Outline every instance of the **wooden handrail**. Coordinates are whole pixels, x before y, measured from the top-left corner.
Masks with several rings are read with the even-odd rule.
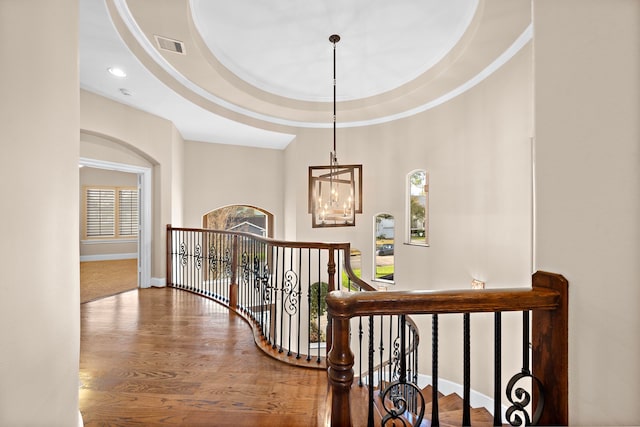
[[[343,250],[345,254],[350,254],[350,243],[344,242],[304,242],[280,240],[269,238],[259,236],[251,233],[225,230],[220,230],[193,228],[172,227],[169,223],[167,226],[167,248],[171,248],[171,231],[196,232],[214,232],[217,234],[225,234],[233,236],[243,236],[276,247],[315,249]],[[360,289],[370,291],[376,291],[377,289],[361,279],[353,272],[349,256],[345,256],[344,263],[344,270],[351,281],[354,284]],[[171,273],[169,263],[167,263],[167,277],[170,277]]]
[[[519,311],[537,309],[551,310],[558,308],[560,297],[557,292],[545,289],[508,288],[503,289],[466,290],[448,291],[388,291],[352,293],[341,291],[331,291],[327,297],[328,312],[335,318],[348,318],[367,315],[433,314],[482,312]]]
[[[349,293],[341,291],[332,291],[327,298],[328,311],[333,321],[333,346],[328,356],[328,371],[331,405],[330,425],[351,427],[350,392],[354,377],[353,367],[354,356],[350,348],[350,319],[354,317],[374,315],[474,313],[479,312],[533,311],[532,335],[533,351],[533,374],[540,379],[546,390],[551,390],[551,405],[545,404],[545,412],[540,420],[541,424],[568,425],[568,283],[564,277],[555,273],[538,272],[533,275],[532,288],[491,289],[487,290],[407,291]],[[534,406],[539,398],[534,391]]]

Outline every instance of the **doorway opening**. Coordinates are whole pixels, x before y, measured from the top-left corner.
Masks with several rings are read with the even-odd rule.
[[[144,288],[151,286],[151,225],[152,221],[151,202],[151,187],[152,183],[151,168],[147,167],[117,163],[101,160],[85,158],[80,158],[79,163],[80,167],[86,167],[114,171],[123,172],[136,175],[137,199],[138,210],[137,227],[137,243],[135,251],[137,258],[136,274],[137,276],[137,287]]]

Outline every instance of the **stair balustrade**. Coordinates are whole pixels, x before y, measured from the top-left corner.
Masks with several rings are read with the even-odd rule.
[[[333,322],[333,346],[328,356],[329,397],[331,408],[327,425],[336,426],[369,425],[438,426],[442,420],[441,396],[438,385],[439,341],[439,317],[457,315],[462,316],[463,338],[463,395],[459,419],[453,422],[460,425],[472,425],[474,411],[470,403],[471,354],[470,343],[470,318],[475,313],[494,313],[494,411],[492,425],[503,425],[501,405],[503,394],[511,405],[506,412],[506,422],[512,425],[568,425],[568,283],[561,275],[537,271],[533,276],[531,288],[440,291],[331,292],[327,298],[328,310]],[[384,328],[375,329],[373,318],[379,316],[399,316],[405,324],[408,315],[432,315],[432,380],[427,389],[421,389],[412,373],[417,371],[417,361],[405,363],[413,358],[404,351],[413,352],[413,344],[407,345],[408,329],[403,326],[399,328],[400,340],[398,360],[403,360],[400,373],[392,378],[379,376],[377,382],[370,376],[375,367],[370,357],[368,382],[360,376],[355,387],[368,386],[369,405],[365,421],[362,420],[361,401],[351,404],[351,398],[359,399],[361,394],[354,393],[354,355],[364,351],[356,346],[367,348],[370,355],[378,339],[374,335],[381,332]],[[502,312],[521,311],[523,320],[522,357],[522,369],[513,376],[504,391],[501,384],[502,372]],[[368,338],[363,339],[362,327],[358,326],[358,343],[352,346],[351,327],[368,323]],[[530,392],[521,382],[526,379],[530,382]],[[428,388],[432,396],[423,395]],[[450,426],[451,418],[444,423]],[[532,361],[528,358],[531,349]]]
[[[255,341],[261,349],[274,358],[296,365],[326,369],[326,354],[331,345],[330,323],[327,316],[325,299],[328,292],[340,289],[346,292],[372,288],[353,274],[350,265],[350,245],[346,243],[290,242],[264,238],[250,233],[190,228],[175,228],[167,225],[167,286],[185,290],[213,299],[239,314],[249,322],[254,332]]]
[[[444,412],[450,402],[439,392],[438,378],[439,315],[462,315],[464,352],[462,407],[459,425],[471,425],[476,413],[470,403],[470,319],[473,313],[494,312],[494,410],[493,425],[503,425],[501,403],[504,392],[511,406],[506,412],[507,422],[513,425],[545,424],[566,425],[568,421],[568,389],[567,282],[562,276],[541,272],[534,274],[531,288],[412,292],[378,291],[354,275],[350,263],[349,243],[290,242],[275,240],[240,232],[172,227],[167,225],[167,285],[199,294],[223,304],[244,318],[252,327],[256,344],[271,357],[294,365],[328,370],[329,383],[327,425],[352,426],[355,412],[357,425],[437,425],[450,422]],[[523,311],[522,370],[512,377],[504,391],[501,384],[502,370],[501,312]],[[418,385],[418,348],[420,336],[412,315],[431,315],[431,383],[423,390]],[[531,393],[519,383],[527,378],[531,383]],[[354,386],[354,368],[359,373]],[[354,394],[354,389],[361,389],[364,393]],[[351,398],[364,399],[353,404]],[[533,364],[528,358],[531,349]]]

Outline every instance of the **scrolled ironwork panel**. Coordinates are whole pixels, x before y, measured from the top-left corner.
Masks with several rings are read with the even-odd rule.
[[[194,263],[197,270],[200,270],[202,266],[202,249],[200,245],[201,244],[196,244],[194,251]]]
[[[231,277],[232,273],[232,267],[231,250],[227,247],[224,252],[224,256],[222,260],[223,264],[223,267],[224,277]]]
[[[541,416],[544,405],[544,389],[542,384],[539,379],[527,372],[520,372],[512,377],[509,382],[506,389],[506,397],[512,405],[506,410],[506,418],[509,423],[514,426],[529,425],[536,425]],[[521,387],[516,387],[519,382],[526,378],[530,378],[532,387],[536,386],[539,391],[539,398],[538,405],[531,417],[527,409],[531,402],[531,394],[525,389]]]
[[[263,271],[259,274],[258,279],[262,285],[263,295],[263,299],[265,303],[271,302],[272,287],[270,281],[270,275],[269,268],[268,264],[264,264]]]
[[[184,242],[181,242],[179,248],[179,256],[181,267],[185,267],[187,265],[188,261],[188,255],[186,245]]]
[[[245,285],[246,284],[248,283],[250,267],[249,266],[248,258],[249,256],[245,249],[242,253],[241,258],[241,265],[240,265],[242,273],[241,278],[242,276],[242,281]]]
[[[217,272],[218,257],[217,252],[215,245],[211,244],[209,248],[208,256],[209,264],[209,271],[214,275],[214,279]]]
[[[392,354],[391,358],[392,374],[390,381],[399,380],[402,374],[402,370],[401,355],[402,351],[401,346],[401,336],[396,336],[392,343]]]
[[[396,381],[389,384],[382,392],[380,396],[380,400],[386,413],[382,419],[381,426],[391,425],[393,426],[402,425],[407,426],[411,425],[403,415],[409,410],[408,401],[414,401],[416,405],[413,412],[414,418],[413,426],[420,426],[424,417],[425,409],[425,400],[420,389],[416,384],[405,382]]]
[[[288,315],[295,315],[298,311],[298,297],[300,292],[299,285],[298,275],[292,270],[285,271],[284,277],[283,292],[285,296],[284,301],[284,309]]]

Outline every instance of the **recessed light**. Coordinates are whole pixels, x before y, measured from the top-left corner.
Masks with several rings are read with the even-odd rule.
[[[117,67],[111,67],[109,68],[108,69],[109,73],[116,77],[123,78],[127,76],[126,72],[122,69]]]

